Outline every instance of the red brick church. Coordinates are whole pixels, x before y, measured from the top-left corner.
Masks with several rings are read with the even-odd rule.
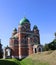
[[[29,55],[35,53],[43,51],[42,50],[42,45],[40,43],[40,36],[38,27],[35,25],[34,24],[33,30],[31,30],[31,26],[30,21],[26,18],[24,17],[22,20],[21,19],[18,27],[18,31],[16,28],[13,30],[11,38],[10,37],[9,48],[8,46],[4,49],[4,51],[5,49],[4,54],[5,59],[6,57],[17,58],[21,59],[28,56]]]

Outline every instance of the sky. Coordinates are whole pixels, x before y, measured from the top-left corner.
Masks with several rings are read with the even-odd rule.
[[[52,41],[55,37],[54,38],[54,34],[56,31],[56,0],[0,0],[0,36],[1,42],[4,48],[5,47],[8,45],[9,45],[9,40],[12,34],[14,28],[16,27],[18,29],[19,24],[21,19],[24,17],[25,17],[30,21],[31,25],[31,29],[33,29],[33,26],[36,25],[37,25],[38,29],[39,29],[40,37],[40,43],[44,45],[46,43],[48,43]]]

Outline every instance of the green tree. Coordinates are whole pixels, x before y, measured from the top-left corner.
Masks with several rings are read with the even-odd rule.
[[[48,44],[45,44],[43,48],[44,51],[48,51],[49,49]]]
[[[56,50],[56,39],[55,39],[50,43],[48,45],[49,49],[54,50]]]

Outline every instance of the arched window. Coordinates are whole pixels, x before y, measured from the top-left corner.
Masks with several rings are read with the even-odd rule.
[[[37,48],[35,48],[35,53],[37,53]]]
[[[42,48],[40,46],[38,49],[38,52],[42,52]]]
[[[10,51],[10,49],[6,49],[6,56],[10,56],[11,49]]]

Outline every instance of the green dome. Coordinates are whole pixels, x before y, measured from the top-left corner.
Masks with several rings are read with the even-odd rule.
[[[38,28],[35,24],[33,28],[34,29],[38,29]]]
[[[24,18],[20,20],[20,25],[23,25],[25,23],[30,23],[28,19],[24,17]]]
[[[15,32],[18,30],[15,28],[12,30]]]
[[[13,34],[17,33],[17,29],[15,28],[14,27],[12,34]]]

